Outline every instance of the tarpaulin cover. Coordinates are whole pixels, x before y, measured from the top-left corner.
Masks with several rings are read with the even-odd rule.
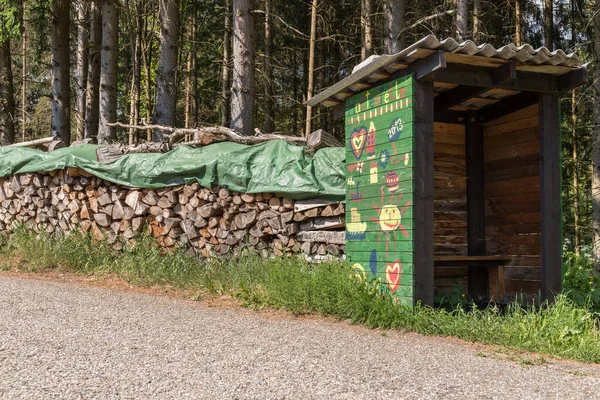
[[[198,182],[202,187],[224,186],[233,191],[248,193],[269,192],[294,199],[323,198],[334,200],[343,200],[345,196],[345,148],[326,148],[313,153],[307,152],[305,147],[292,145],[280,139],[251,146],[228,142],[213,144],[199,149],[181,145],[166,154],[151,153],[126,155],[109,164],[97,163],[96,152],[97,146],[88,144],[65,148],[49,152],[17,147],[0,147],[0,177],[23,173],[30,173],[63,169],[69,167],[80,168],[95,176],[114,183],[130,187],[153,188]]]

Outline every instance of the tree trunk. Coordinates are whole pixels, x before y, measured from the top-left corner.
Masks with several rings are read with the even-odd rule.
[[[579,185],[578,162],[578,148],[577,125],[576,89],[572,89],[571,107],[572,125],[572,134],[573,146],[572,153],[573,175],[573,203],[574,225],[574,248],[575,252],[579,257],[580,253],[580,238],[579,215]]]
[[[520,46],[523,44],[522,29],[521,5],[521,0],[516,0],[515,3],[515,45]]]
[[[553,49],[553,0],[544,0],[544,46],[548,48],[551,52]]]
[[[579,197],[579,172],[578,149],[578,144],[577,127],[578,123],[577,114],[578,110],[577,105],[576,89],[572,89],[572,94],[571,102],[572,136],[573,146],[572,153],[573,175],[573,192],[574,236],[574,249],[577,256],[580,256],[580,247]],[[573,0],[571,2],[571,50],[575,51],[577,34],[575,20],[575,4]]]
[[[315,50],[317,23],[317,14],[318,0],[312,0],[311,23],[310,46],[309,50],[308,73],[307,100],[313,96],[314,82],[314,72]],[[312,106],[306,105],[306,119],[305,132],[304,136],[306,137],[312,132]]]
[[[593,51],[594,60],[593,81],[593,116],[594,122],[593,126],[592,155],[592,216],[593,238],[593,260],[596,270],[600,272],[600,13],[595,13],[593,19],[594,38]],[[595,0],[595,10],[600,9],[600,0]]]
[[[164,126],[170,126],[174,127],[176,122],[176,106],[177,92],[176,71],[178,63],[177,52],[179,37],[179,0],[159,0],[159,20],[160,24],[159,45],[159,57],[156,82],[156,94],[154,120],[156,124]],[[163,135],[166,133],[161,130],[155,130],[153,138],[154,142],[160,142],[164,141]]]
[[[102,37],[102,19],[99,1],[92,1],[90,7],[90,44],[88,62],[86,106],[85,119],[85,138],[96,138],[98,135],[99,111],[99,97],[100,75],[100,53]]]
[[[406,36],[404,31],[406,26],[406,0],[384,0],[383,4],[384,10],[385,44],[386,50],[388,54],[396,54],[405,48],[405,40]]]
[[[254,73],[255,60],[254,19],[252,12],[253,8],[252,0],[235,0],[233,4],[233,68],[231,112],[231,128],[242,135],[249,136],[253,134],[253,121],[255,84]]]
[[[457,0],[456,28],[456,36],[458,41],[463,41],[469,39],[468,30],[468,0]]]
[[[362,38],[361,57],[361,61],[369,57],[374,53],[373,34],[372,20],[373,8],[373,0],[361,0],[361,18]]]
[[[300,104],[301,100],[299,97],[299,81],[298,76],[299,72],[299,66],[297,60],[297,55],[294,49],[290,50],[290,55],[292,62],[292,68],[293,74],[292,81],[293,93],[292,116],[292,133],[295,135],[299,133],[298,126],[299,128],[299,121],[298,104]]]
[[[116,139],[116,128],[107,124],[116,122],[117,84],[117,62],[118,40],[118,12],[114,0],[105,0],[102,5],[102,36],[101,57],[100,80],[99,109],[99,119],[98,144],[108,144]]]
[[[132,76],[130,94],[130,100],[129,125],[137,125],[139,122],[140,93],[141,71],[141,50],[143,22],[143,14],[141,2],[140,0],[135,0],[135,12],[136,16],[135,31],[132,35],[131,41],[132,61]],[[129,129],[129,144],[133,144],[136,136],[134,129]]]
[[[191,49],[187,54],[186,78],[185,99],[185,113],[184,124],[185,128],[190,128],[193,111],[193,104],[195,99],[192,96],[193,76],[193,72],[194,68],[193,64],[195,56],[194,57],[194,53]],[[191,28],[193,31],[194,27],[192,24]]]
[[[53,16],[52,21],[52,62],[51,66],[52,76],[52,136],[60,139],[68,145],[70,144],[70,62],[69,39],[69,28],[70,24],[69,17],[69,0],[53,0],[52,5]]]
[[[14,120],[15,113],[14,92],[10,48],[10,40],[0,41],[0,146],[13,143],[15,131]]]
[[[481,0],[473,0],[473,40],[477,43],[481,42],[482,12],[482,5]]]
[[[81,1],[78,5],[77,48],[76,58],[77,64],[76,89],[76,128],[77,140],[82,140],[85,135],[85,119],[86,105],[87,85],[89,36],[89,2]]]
[[[192,4],[190,25],[191,25],[189,32],[188,41],[191,44],[188,51],[186,86],[186,96],[185,119],[185,127],[189,129],[192,125],[196,126],[194,115],[197,107],[196,98],[194,91],[196,75],[195,76],[196,66],[196,53],[197,49],[196,42],[196,32],[197,16],[196,3]],[[195,123],[191,123],[193,119]]]
[[[27,73],[28,69],[27,58],[28,54],[27,49],[27,32],[25,14],[22,2],[22,12],[21,31],[22,49],[22,53],[21,57],[22,59],[21,82],[21,128],[22,140],[25,141],[26,132],[27,126]]]
[[[232,5],[231,0],[226,0],[224,19],[223,48],[223,55],[221,77],[221,93],[222,97],[221,108],[221,122],[222,126],[229,126],[231,115],[231,74],[230,69],[232,46],[231,38],[232,16]]]
[[[159,60],[157,74],[154,122],[159,125],[175,127],[177,89],[176,84],[177,50],[179,35],[179,0],[159,0],[159,7],[160,32],[159,39]],[[167,132],[155,129],[153,139],[156,143],[164,141],[163,135]]]
[[[273,44],[272,28],[271,23],[271,0],[265,0],[265,50],[264,63],[265,85],[264,114],[264,118],[263,131],[266,133],[270,133],[274,131],[273,92],[273,72],[271,56]]]
[[[153,98],[151,95],[151,75],[150,66],[152,62],[152,41],[148,39],[154,30],[154,24],[153,22],[150,29],[148,29],[148,25],[149,13],[146,13],[144,25],[145,39],[142,43],[142,59],[145,78],[144,81],[145,115],[145,119],[146,123],[151,122],[152,109],[153,105],[152,104]],[[152,130],[148,130],[146,138],[148,142],[152,140]],[[154,18],[151,19],[154,22]]]

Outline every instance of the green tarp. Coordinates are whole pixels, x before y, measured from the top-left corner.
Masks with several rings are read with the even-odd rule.
[[[314,153],[306,152],[306,148],[278,140],[250,146],[233,143],[219,143],[200,148],[181,146],[165,154],[133,154],[125,156],[110,164],[98,163],[96,157],[97,145],[82,145],[57,150],[49,153],[31,149],[12,147],[0,147],[0,177],[22,173],[30,173],[75,167],[108,181],[125,186],[141,188],[153,188],[197,182],[204,187],[225,186],[233,191],[249,193],[269,192],[295,199],[320,198],[343,200],[345,196],[345,148],[325,148]]]

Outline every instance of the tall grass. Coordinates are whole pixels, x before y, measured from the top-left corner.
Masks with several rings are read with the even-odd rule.
[[[584,251],[579,256],[572,252],[565,252],[564,261],[564,276],[563,283],[564,291],[570,299],[580,306],[591,308],[593,311],[600,312],[600,276],[595,270],[591,256],[584,247]]]
[[[346,264],[332,263],[310,264],[296,258],[282,258],[267,260],[248,254],[234,260],[201,262],[180,249],[167,254],[155,247],[150,239],[140,238],[135,246],[117,252],[105,243],[93,241],[79,233],[64,237],[46,235],[35,235],[20,229],[11,238],[0,240],[0,251],[5,259],[19,258],[19,268],[34,271],[54,269],[86,274],[116,274],[134,285],[168,285],[200,293],[227,294],[240,298],[249,306],[285,309],[295,314],[319,313],[371,327],[412,331],[428,335],[454,336],[465,340],[482,342],[564,358],[600,363],[600,328],[596,314],[588,308],[577,304],[565,296],[559,296],[554,304],[523,308],[517,304],[512,304],[503,312],[493,307],[466,310],[461,307],[449,310],[417,306],[413,309],[394,304],[388,296],[380,294],[373,283],[365,283],[354,279],[351,270]]]

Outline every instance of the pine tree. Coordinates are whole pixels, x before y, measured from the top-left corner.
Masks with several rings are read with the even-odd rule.
[[[254,19],[252,11],[254,9],[252,0],[233,0],[233,72],[231,102],[231,128],[243,135],[249,136],[253,134],[253,122],[255,86],[255,75],[254,71],[255,61],[255,36]]]
[[[71,136],[70,127],[70,70],[69,31],[70,27],[69,8],[70,4],[68,0],[53,0],[52,5],[52,63],[51,67],[52,77],[52,136],[57,137],[69,145]]]

